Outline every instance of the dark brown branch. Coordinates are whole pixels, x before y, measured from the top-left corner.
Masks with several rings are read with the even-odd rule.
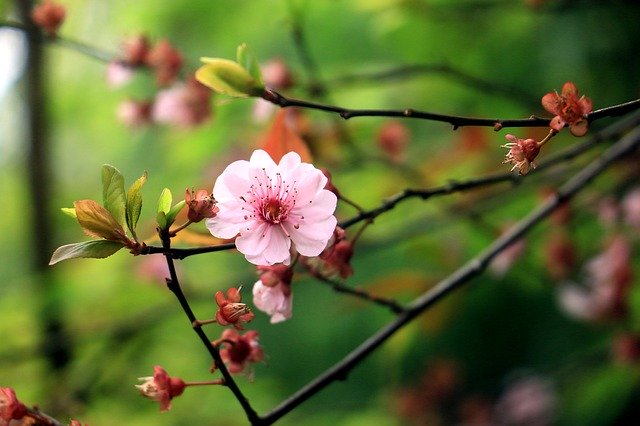
[[[196,325],[197,319],[190,306],[181,288],[176,271],[173,257],[171,253],[171,241],[168,232],[164,231],[160,231],[160,235],[163,245],[163,249],[170,276],[167,280],[167,286],[173,292],[181,306],[194,330],[211,356],[217,368],[221,373],[224,379],[226,385],[234,395],[242,407],[248,419],[252,424],[257,422],[259,419],[257,414],[250,404],[248,400],[244,395],[223,362],[218,350],[204,332],[201,326]]]
[[[273,423],[336,380],[345,380],[350,371],[403,327],[454,290],[459,288],[484,271],[491,260],[541,222],[555,210],[585,187],[612,164],[637,148],[640,143],[640,127],[636,127],[633,131],[624,137],[603,154],[592,162],[562,186],[554,196],[550,197],[537,208],[484,250],[434,287],[417,298],[411,303],[408,310],[400,314],[397,318],[368,339],[337,363],[287,399],[272,411],[261,418],[260,424],[267,425]]]
[[[460,127],[473,126],[492,127],[496,130],[509,127],[548,127],[551,119],[533,116],[525,119],[511,119],[466,117],[434,113],[412,109],[394,110],[370,109],[354,109],[289,98],[271,89],[265,89],[262,98],[283,108],[296,107],[319,110],[334,113],[345,119],[356,117],[386,117],[413,118],[448,123],[452,125],[454,130]],[[598,110],[587,115],[587,120],[592,121],[602,118],[619,116],[640,108],[640,99]]]

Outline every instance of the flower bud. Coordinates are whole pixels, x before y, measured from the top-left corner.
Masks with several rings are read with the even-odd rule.
[[[188,214],[187,216],[190,221],[195,223],[199,222],[205,218],[214,218],[219,210],[213,197],[213,195],[206,190],[202,189],[198,190],[194,193],[193,189],[187,188],[185,192],[185,201],[188,207]]]

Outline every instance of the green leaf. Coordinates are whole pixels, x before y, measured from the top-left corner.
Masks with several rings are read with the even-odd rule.
[[[260,96],[264,90],[264,86],[260,81],[255,79],[246,69],[236,62],[227,59],[211,58],[200,58],[206,64],[198,69],[195,74],[197,80],[201,83],[215,91],[235,97]]]
[[[254,81],[259,83],[263,86],[263,81],[261,72],[259,64],[256,58],[248,47],[244,42],[243,44],[239,45],[237,49],[237,60],[238,64],[244,68],[253,77]]]
[[[127,238],[122,227],[113,217],[109,211],[93,200],[79,200],[74,203],[75,211],[77,219],[83,230],[87,235],[113,241],[127,242]]]
[[[185,200],[182,200],[172,207],[170,210],[166,215],[166,220],[169,227],[174,222],[177,215],[184,207],[186,204]]]
[[[108,165],[103,165],[102,170],[103,198],[103,205],[123,228],[126,226],[126,196],[124,188],[124,178],[118,170],[112,166]]]
[[[157,211],[158,213],[162,212],[166,214],[167,213],[168,213],[171,208],[172,200],[172,196],[171,192],[168,188],[164,188],[162,191],[158,201],[158,206]]]
[[[75,208],[61,208],[61,211],[65,214],[74,218],[75,219],[77,219],[77,214],[76,216]]]
[[[122,248],[124,244],[120,242],[103,240],[94,240],[85,242],[70,244],[59,247],[54,252],[50,260],[49,265],[55,264],[61,261],[76,258],[105,258],[113,254]]]
[[[136,237],[135,229],[140,216],[142,205],[142,198],[140,194],[140,190],[147,180],[147,172],[145,171],[142,176],[135,181],[127,191],[126,202],[126,217],[127,225],[132,235]]]
[[[166,217],[168,212],[171,210],[172,196],[171,192],[168,188],[164,188],[162,192],[158,201],[157,214],[157,220],[158,224],[161,229],[166,229],[170,224],[168,222]]]

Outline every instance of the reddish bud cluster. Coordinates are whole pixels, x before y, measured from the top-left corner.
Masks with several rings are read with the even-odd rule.
[[[45,32],[49,37],[53,38],[57,37],[58,30],[64,21],[66,14],[66,9],[65,7],[50,0],[44,0],[44,2],[34,7],[31,13],[31,19],[33,23]]]
[[[157,85],[163,89],[158,92],[153,100],[128,100],[123,102],[118,109],[118,116],[122,122],[131,127],[137,127],[153,123],[159,123],[173,125],[180,127],[192,127],[203,123],[211,117],[212,111],[210,103],[212,92],[200,83],[191,75],[184,81],[177,81],[183,64],[182,55],[166,38],[153,45],[149,42],[148,38],[139,34],[124,41],[120,58],[108,64],[106,76],[107,82],[114,87],[120,86],[131,80],[135,68],[146,67],[154,72]]]

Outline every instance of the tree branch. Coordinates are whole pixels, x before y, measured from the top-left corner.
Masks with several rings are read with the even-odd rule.
[[[283,108],[292,107],[298,107],[334,113],[345,119],[356,117],[386,117],[413,118],[448,123],[452,125],[454,130],[464,126],[473,126],[492,127],[496,130],[509,127],[548,127],[551,119],[533,116],[526,119],[475,118],[434,113],[412,109],[394,110],[372,109],[353,109],[286,97],[272,89],[266,88],[262,94],[262,98]],[[591,122],[601,118],[619,116],[640,108],[640,98],[632,101],[594,111],[587,115],[587,119]]]

